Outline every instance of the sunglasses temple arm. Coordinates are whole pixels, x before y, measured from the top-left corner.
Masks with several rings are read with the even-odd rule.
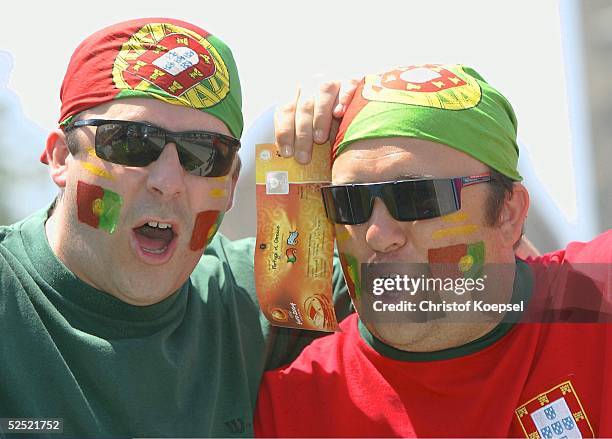
[[[457,178],[454,182],[453,187],[453,195],[455,200],[455,206],[457,206],[457,210],[461,208],[461,192],[462,188],[464,185],[462,180],[457,181]]]
[[[476,175],[454,179],[454,193],[456,206],[460,209],[461,207],[461,192],[463,187],[471,186],[472,185],[492,181],[490,173],[485,173]]]
[[[490,173],[485,173],[483,174],[475,175],[467,177],[461,177],[461,186],[465,187],[476,184],[491,181],[491,178]]]

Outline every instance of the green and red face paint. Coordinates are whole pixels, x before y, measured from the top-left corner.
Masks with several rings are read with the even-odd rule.
[[[94,228],[98,228],[106,231],[111,234],[115,231],[120,215],[121,208],[123,201],[120,195],[110,190],[105,189],[100,186],[89,184],[78,180],[77,187],[77,215],[80,222],[87,224]]]
[[[79,221],[92,227],[104,230],[111,234],[115,231],[120,215],[121,208],[123,201],[120,195],[110,190],[105,189],[100,186],[94,185],[79,181],[77,184],[77,214]],[[225,213],[217,210],[202,211],[197,215],[190,243],[190,249],[194,251],[201,250],[212,241],[221,224],[224,214]]]
[[[345,280],[350,294],[352,298],[359,300],[361,299],[361,290],[360,267],[359,261],[353,256],[347,253],[340,253],[339,255],[342,268],[345,275]]]
[[[465,244],[460,244],[438,248],[428,250],[428,260],[431,272],[434,277],[441,278],[457,278],[462,277],[474,279],[481,276],[485,260],[485,248],[483,240],[475,243]]]
[[[193,251],[198,251],[202,249],[211,242],[221,224],[224,214],[225,213],[217,210],[209,210],[198,213],[195,223],[190,242],[190,249]]]

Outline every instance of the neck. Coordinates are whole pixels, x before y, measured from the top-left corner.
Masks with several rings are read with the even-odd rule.
[[[95,288],[99,287],[87,276],[80,269],[70,251],[71,246],[79,245],[71,238],[70,223],[66,217],[67,213],[63,206],[63,197],[60,196],[54,204],[45,225],[45,232],[51,249],[58,259],[74,274],[81,280]],[[84,260],[81,256],[79,259]]]
[[[49,215],[44,226],[47,239],[50,246],[55,255],[67,266],[66,262],[62,252],[63,232],[59,224],[65,223],[61,217],[65,214],[61,207],[63,197],[60,195],[55,201],[49,212]]]
[[[497,321],[488,323],[477,324],[457,323],[445,323],[443,322],[431,325],[428,330],[429,335],[422,338],[414,339],[413,341],[396,343],[392,341],[380,340],[396,349],[409,352],[434,352],[459,347],[478,339],[493,330],[499,323],[501,319]]]

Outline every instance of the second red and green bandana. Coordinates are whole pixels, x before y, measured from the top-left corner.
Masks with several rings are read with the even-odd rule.
[[[334,159],[355,141],[375,138],[412,137],[443,144],[466,153],[515,181],[523,180],[517,169],[519,151],[516,140],[517,122],[513,109],[504,96],[489,84],[472,68],[460,65],[425,64],[397,68],[381,74],[367,75],[360,83],[341,123],[332,154]]]

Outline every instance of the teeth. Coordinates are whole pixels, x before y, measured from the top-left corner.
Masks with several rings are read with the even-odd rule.
[[[172,228],[171,224],[158,222],[155,221],[151,221],[146,224],[151,227],[163,229]]]
[[[168,247],[166,246],[161,249],[154,249],[142,248],[145,252],[155,254],[160,254],[164,253],[167,249]]]

